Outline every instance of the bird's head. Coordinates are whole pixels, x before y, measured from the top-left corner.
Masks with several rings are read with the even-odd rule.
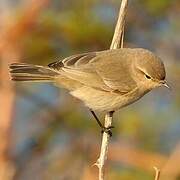
[[[143,49],[135,49],[135,60],[133,64],[133,70],[135,74],[135,81],[144,89],[149,90],[153,89],[157,87],[164,86],[168,88],[170,88],[169,87],[165,79],[166,78],[166,74],[164,65],[160,58],[155,55],[151,52],[147,50]]]

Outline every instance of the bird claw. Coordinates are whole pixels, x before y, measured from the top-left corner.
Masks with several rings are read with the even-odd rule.
[[[110,137],[112,137],[112,133],[111,129],[115,128],[113,127],[115,126],[110,126],[108,127],[102,127],[101,133],[105,133],[103,132],[107,133]]]

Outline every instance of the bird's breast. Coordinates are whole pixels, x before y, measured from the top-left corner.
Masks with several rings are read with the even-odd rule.
[[[74,91],[71,91],[71,95],[72,95],[81,100],[85,103],[85,105],[94,110],[101,111],[113,111],[117,110],[134,102],[140,98],[145,94],[141,92],[136,88],[130,92],[122,95],[122,94],[115,92],[110,92],[98,90],[90,87],[84,86]]]

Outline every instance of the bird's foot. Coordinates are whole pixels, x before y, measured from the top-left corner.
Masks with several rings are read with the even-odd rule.
[[[111,131],[114,127],[115,126],[111,126],[107,127],[102,127],[101,133],[105,133],[103,132],[107,133],[111,138],[112,134],[112,131]]]

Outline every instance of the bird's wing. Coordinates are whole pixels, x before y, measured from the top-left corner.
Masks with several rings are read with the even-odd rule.
[[[79,82],[88,86],[108,91],[112,91],[112,89],[107,86],[103,81],[101,77],[99,76],[95,70],[89,63],[95,56],[96,58],[96,53],[94,52],[90,53],[87,53],[75,55],[71,56],[59,61],[52,63],[48,65],[49,67],[59,71],[61,72],[59,73],[71,79]]]
[[[107,53],[100,53],[98,57],[97,55],[97,58],[94,58],[91,62],[96,70],[96,71],[103,80],[106,85],[113,89],[117,90],[121,92],[129,92],[136,88],[138,86],[132,77],[132,71],[131,73],[132,67],[132,61],[129,57],[128,59],[128,53],[125,51],[129,49],[119,49],[117,50],[112,50]]]
[[[56,69],[61,71],[61,73],[69,78],[80,82],[88,86],[108,91],[118,91],[121,93],[127,93],[131,91],[134,87],[135,83],[131,77],[130,78],[129,73],[124,70],[124,68],[121,63],[116,60],[116,54],[115,52],[113,56],[111,52],[112,51],[105,51],[101,52],[94,52],[81,54],[68,57],[61,61],[58,61],[49,65],[49,67]]]

